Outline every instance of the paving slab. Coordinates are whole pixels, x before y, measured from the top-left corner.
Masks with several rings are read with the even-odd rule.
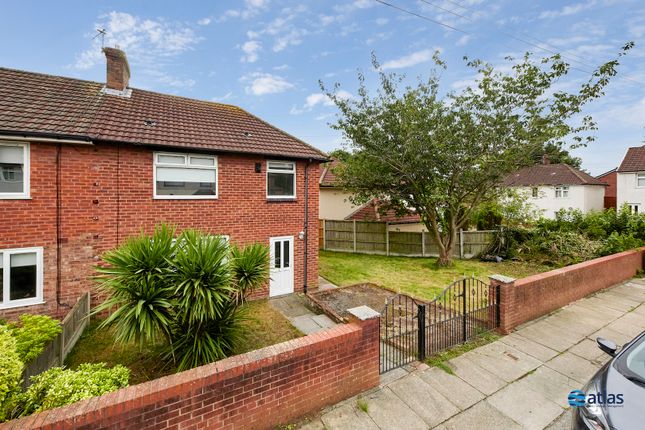
[[[357,409],[354,405],[347,404],[333,409],[322,416],[321,419],[326,429],[331,430],[360,430],[364,429],[369,430],[379,430],[379,428],[366,413]]]
[[[583,303],[579,304],[582,306],[586,306],[590,307],[594,306],[600,311],[611,312],[611,311],[615,312],[619,316],[623,313],[628,311],[632,307],[625,304],[607,297],[604,297],[599,294],[599,295],[592,297],[586,298]]]
[[[583,386],[599,368],[600,366],[569,352],[564,352],[564,353],[554,358],[545,364],[548,367],[562,374],[575,380]]]
[[[409,373],[408,371],[402,368],[397,368],[390,371],[384,373],[380,375],[380,385],[383,386],[387,385],[392,382],[408,375]]]
[[[421,417],[417,414],[387,387],[371,395],[363,398],[367,405],[367,413],[377,426],[384,430],[395,429],[397,428],[409,430],[427,430],[428,426]]]
[[[608,327],[604,327],[588,337],[595,341],[597,337],[601,337],[615,342],[618,346],[622,346],[633,338],[623,333],[615,330]]]
[[[519,378],[543,364],[540,361],[524,353],[513,347],[500,342],[494,342],[473,350],[469,357],[473,361],[479,366],[507,382],[513,381]]]
[[[542,345],[550,348],[559,352],[564,351],[574,345],[580,340],[580,336],[570,332],[566,332],[558,328],[543,321],[538,321],[538,322],[525,326],[518,330],[517,333],[524,337]]]
[[[645,319],[639,313],[629,312],[611,323],[606,327],[608,328],[624,334],[631,338],[633,338],[642,332],[645,328]]]
[[[605,357],[610,358],[607,354],[600,350],[596,341],[588,338],[587,338],[578,343],[568,350],[568,351],[582,358],[592,361],[600,361],[600,359]]]
[[[551,423],[546,427],[546,430],[570,430],[572,421],[572,411],[573,410],[569,409],[563,413]]]
[[[489,395],[495,392],[504,386],[507,383],[499,377],[482,368],[469,358],[470,354],[475,354],[471,351],[448,361],[446,363],[454,372],[460,378],[484,394]]]
[[[317,418],[317,419],[309,421],[309,422],[302,423],[296,427],[300,430],[325,430],[325,426],[320,418]]]
[[[326,329],[320,325],[313,319],[311,315],[303,315],[290,319],[291,322],[297,329],[306,334],[310,334]]]
[[[432,427],[448,419],[460,411],[457,407],[417,375],[411,373],[410,377],[398,380],[388,386],[406,405],[407,405],[431,427]]]
[[[516,383],[512,383],[486,399],[486,401],[519,424],[524,428],[530,430],[541,430],[550,423],[562,413],[563,409],[558,405],[543,395],[523,385]]]
[[[300,297],[296,294],[292,294],[280,297],[269,300],[269,305],[281,313],[286,317],[290,319],[300,316],[313,314],[309,308],[305,304],[305,299]]]
[[[427,383],[433,388],[447,398],[460,409],[464,410],[470,407],[484,398],[484,394],[479,391],[458,377],[447,373],[443,370],[435,367],[433,367],[419,373],[419,377]]]
[[[562,374],[546,366],[542,366],[524,378],[514,383],[514,384],[539,393],[552,401],[563,408],[568,408],[567,396],[571,390],[580,388],[580,383],[568,376]]]
[[[329,328],[333,327],[338,324],[335,322],[325,314],[321,314],[319,315],[315,315],[310,318],[320,326],[324,328]]]
[[[572,333],[575,333],[578,338],[587,336],[606,324],[609,321],[598,321],[590,317],[583,319],[573,313],[563,313],[559,312],[544,319],[545,322],[561,330]]]
[[[552,349],[524,337],[517,333],[512,333],[501,338],[500,342],[511,346],[543,362],[547,361],[556,356],[558,352]]]
[[[441,425],[439,429],[452,430],[477,429],[491,429],[518,430],[522,428],[519,424],[490,404],[486,400],[478,403],[474,406],[460,413]]]

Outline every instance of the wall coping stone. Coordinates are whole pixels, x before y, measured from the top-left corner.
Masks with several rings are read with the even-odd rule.
[[[499,274],[496,274],[489,276],[489,279],[498,281],[502,283],[508,284],[513,283],[516,279],[511,277]]]

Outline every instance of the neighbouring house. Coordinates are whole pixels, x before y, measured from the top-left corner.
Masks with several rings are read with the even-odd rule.
[[[639,147],[633,147],[629,148],[622,162],[617,170],[617,177],[616,181],[617,187],[617,207],[621,207],[626,203],[631,211],[637,213],[642,212],[645,208],[645,146]]]
[[[389,230],[394,231],[411,231],[416,232],[427,231],[424,225],[420,223],[420,217],[414,213],[398,218],[392,210],[385,211],[379,210],[379,204],[377,199],[373,199],[367,203],[357,206],[350,201],[351,194],[343,189],[338,184],[333,170],[339,166],[340,161],[335,159],[322,165],[319,183],[320,188],[319,203],[319,218],[329,220],[381,221],[390,223]]]
[[[605,209],[610,208],[617,208],[617,168],[615,168],[595,177],[607,185],[605,189],[604,206]]]
[[[526,197],[526,201],[530,203],[546,218],[554,218],[556,213],[562,209],[577,209],[585,213],[604,209],[605,183],[580,170],[565,164],[551,164],[546,156],[542,158],[544,163],[523,168],[507,176],[503,182],[503,186],[513,188]]]
[[[327,160],[325,154],[236,106],[208,102],[129,88],[130,69],[124,52],[106,47],[107,80],[101,83],[4,68],[0,68],[0,286],[0,318],[10,318],[21,313],[44,313],[56,316],[64,315],[82,293],[92,288],[93,266],[99,262],[101,254],[142,231],[149,232],[159,223],[170,223],[179,229],[196,228],[228,237],[232,243],[262,242],[271,248],[271,282],[255,296],[273,296],[302,290],[317,283],[318,230],[307,226],[318,219],[318,191],[319,163]]]

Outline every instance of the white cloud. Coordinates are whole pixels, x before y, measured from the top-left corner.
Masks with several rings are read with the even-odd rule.
[[[336,21],[336,18],[338,17],[331,15],[320,15],[320,24],[324,26],[330,25],[331,24]]]
[[[426,49],[417,51],[399,58],[387,61],[381,65],[383,70],[405,68],[414,66],[431,60],[434,54],[438,50],[434,49]]]
[[[375,20],[375,23],[380,26],[386,25],[389,21],[389,19],[385,18],[379,18]]]
[[[243,9],[231,9],[224,12],[224,14],[217,19],[218,22],[222,22],[227,20],[231,18],[240,18],[246,20],[254,17],[260,13],[267,8],[269,4],[269,0],[245,0]]]
[[[295,86],[283,78],[279,76],[266,73],[255,72],[240,79],[243,82],[248,82],[248,84],[245,88],[245,93],[258,96],[262,95],[281,93]]]
[[[459,46],[463,46],[467,44],[470,41],[471,37],[470,35],[463,35],[457,40],[456,45]]]
[[[283,64],[278,66],[273,67],[273,70],[280,71],[286,70],[290,69],[290,66],[287,64]]]
[[[212,20],[210,17],[206,17],[199,20],[197,22],[198,25],[205,26],[210,24]]]
[[[325,106],[327,107],[334,106],[332,99],[325,94],[321,93],[313,93],[306,96],[305,102],[301,108],[294,106],[291,108],[290,112],[292,115],[296,115],[311,111],[314,107],[319,106]],[[353,98],[353,95],[347,91],[341,89],[335,93],[338,98],[345,100]]]
[[[578,3],[565,6],[560,9],[543,11],[538,17],[540,19],[548,19],[561,17],[573,15],[579,13],[592,7],[596,4],[596,0],[588,0],[590,1]]]
[[[250,40],[241,45],[241,50],[246,54],[242,57],[242,61],[245,62],[252,63],[257,61],[259,56],[258,57],[258,53],[262,48],[261,43],[255,40]]]
[[[334,10],[343,13],[348,13],[357,10],[369,8],[377,4],[377,3],[372,0],[355,0],[351,1],[345,1],[343,4],[334,6]]]
[[[193,48],[202,39],[197,36],[192,28],[183,24],[157,20],[144,19],[127,13],[113,11],[105,15],[100,16],[100,21],[94,24],[93,28],[105,28],[107,32],[105,39],[105,46],[117,46],[126,52],[131,63],[151,66],[158,63],[164,57],[175,56]],[[92,47],[78,54],[74,66],[78,69],[88,69],[104,62],[99,37],[92,40]]]
[[[293,46],[298,45],[302,43],[302,37],[308,33],[305,29],[296,29],[294,28],[288,33],[276,38],[273,47],[273,52],[279,52],[285,49],[289,46]]]
[[[233,93],[229,91],[225,95],[221,96],[216,96],[211,99],[211,101],[221,103],[230,99],[233,98]]]

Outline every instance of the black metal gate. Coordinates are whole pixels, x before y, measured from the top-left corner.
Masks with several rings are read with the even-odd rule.
[[[426,303],[402,294],[397,294],[388,300],[381,314],[380,327],[380,371],[383,373],[416,360],[422,361],[427,357],[450,347],[463,343],[476,336],[499,326],[499,289],[475,278],[463,278],[450,285],[433,301]]]

